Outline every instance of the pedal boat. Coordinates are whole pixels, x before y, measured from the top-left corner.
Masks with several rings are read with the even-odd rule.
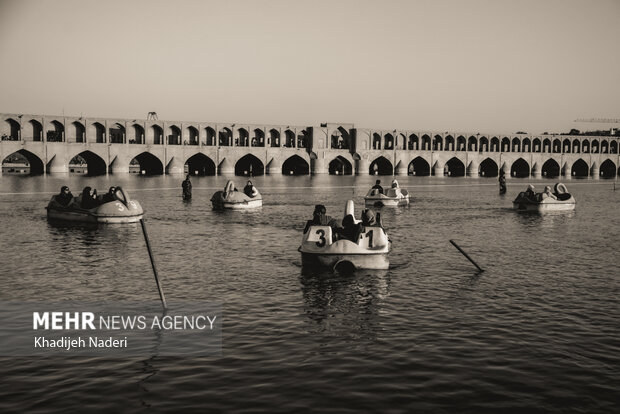
[[[262,196],[254,185],[252,196],[248,196],[244,192],[236,191],[233,182],[229,180],[226,185],[224,191],[217,191],[211,198],[212,205],[214,209],[250,209],[260,207],[262,206]]]
[[[565,185],[561,183],[556,183],[554,187],[554,194],[557,199],[550,197],[545,197],[544,199],[543,193],[536,193],[534,197],[530,197],[524,192],[519,193],[519,194],[513,202],[513,208],[519,211],[566,211],[575,209],[576,202],[574,198],[567,190]]]
[[[409,202],[409,194],[407,190],[397,187],[395,188],[389,188],[385,190],[385,194],[380,193],[377,189],[370,189],[366,196],[364,198],[366,207],[373,206],[377,207],[388,206],[394,206],[407,205]]]
[[[143,217],[144,212],[139,202],[135,200],[131,200],[121,187],[117,187],[115,195],[117,199],[113,201],[109,201],[91,209],[84,209],[80,207],[81,203],[81,195],[73,199],[69,205],[65,206],[56,201],[56,196],[52,197],[47,207],[46,206],[48,219],[74,222],[93,223],[102,223],[119,224],[139,222]]]
[[[302,236],[302,242],[298,250],[301,254],[302,266],[311,266],[335,268],[342,264],[350,265],[357,269],[371,269],[384,270],[389,268],[389,260],[388,255],[391,249],[391,243],[385,231],[380,224],[365,227],[365,231],[361,233],[356,244],[348,239],[333,240],[332,227],[326,226],[312,225]],[[352,214],[355,218],[353,200],[348,200],[345,210],[345,215]]]

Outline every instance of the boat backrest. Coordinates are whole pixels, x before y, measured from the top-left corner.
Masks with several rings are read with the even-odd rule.
[[[385,195],[388,197],[396,197],[397,195],[397,189],[394,188],[390,188],[385,191]]]
[[[361,247],[369,249],[373,249],[380,248],[386,246],[389,242],[387,235],[382,227],[378,226],[366,226],[365,231],[361,233],[358,243]]]
[[[378,189],[370,189],[366,196],[369,197],[374,196],[378,196],[376,195],[380,194]]]
[[[314,243],[317,247],[321,247],[328,246],[332,244],[332,228],[329,226],[324,226],[312,225],[308,230],[303,236],[302,245],[308,243]]]

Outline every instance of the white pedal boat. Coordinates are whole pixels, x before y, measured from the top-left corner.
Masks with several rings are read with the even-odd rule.
[[[370,226],[365,226],[364,231],[360,234],[357,244],[347,239],[334,240],[331,226],[311,225],[302,237],[302,242],[299,249],[302,259],[302,266],[315,266],[335,268],[342,264],[352,266],[356,269],[375,269],[382,270],[390,268],[388,255],[391,249],[391,243],[384,229],[379,224]],[[345,215],[354,214],[353,201],[349,200],[345,209]]]
[[[65,206],[56,201],[56,196],[53,196],[46,208],[48,219],[76,222],[91,223],[102,223],[119,224],[139,222],[143,217],[144,212],[139,202],[134,200],[130,200],[121,187],[116,187],[116,193],[117,200],[107,202],[90,209],[84,209],[80,207],[81,203],[81,196],[74,198],[69,205]]]
[[[366,206],[374,206],[378,207],[385,206],[394,206],[407,205],[409,202],[409,194],[407,190],[398,187],[396,188],[389,188],[384,190],[385,194],[380,193],[378,189],[371,189],[364,198]]]
[[[233,181],[229,180],[226,185],[224,191],[218,191],[212,196],[211,200],[213,208],[218,209],[248,209],[261,207],[263,202],[262,197],[256,187],[253,187],[252,195],[250,196],[241,191],[236,191]]]
[[[529,195],[525,192],[521,192],[513,202],[513,208],[520,211],[566,211],[575,209],[576,202],[574,198],[567,190],[565,185],[561,183],[556,183],[554,187],[554,192],[552,193],[556,198],[548,196],[544,196],[545,193],[537,193],[533,195]]]

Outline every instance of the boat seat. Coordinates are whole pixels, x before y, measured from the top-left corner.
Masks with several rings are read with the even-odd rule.
[[[316,243],[316,246],[319,247],[328,246],[332,244],[332,228],[329,226],[324,226],[312,225],[308,230],[304,238],[303,243]]]
[[[375,249],[381,247],[386,246],[389,242],[388,238],[383,228],[379,226],[366,226],[364,232],[360,234],[360,239],[357,244],[365,248],[371,249]]]

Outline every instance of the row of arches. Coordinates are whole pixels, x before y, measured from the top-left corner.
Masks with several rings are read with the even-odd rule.
[[[601,177],[606,178],[615,177],[618,173],[616,164],[609,159],[602,162],[599,167],[596,163],[589,165],[582,158],[561,167],[555,159],[548,159],[540,166],[536,164],[532,166],[521,157],[511,164],[499,166],[492,158],[486,158],[478,165],[473,162],[466,166],[458,157],[453,157],[443,165],[436,163],[432,166],[422,157],[416,157],[407,166],[408,175],[425,176],[436,174],[443,168],[442,174],[458,178],[467,174],[488,177],[497,177],[501,167],[513,177],[526,177],[537,174],[550,178],[565,175],[569,170],[571,175],[584,178],[598,171]],[[106,162],[98,155],[90,151],[82,151],[69,162],[69,171],[96,175],[105,174],[109,171]],[[3,161],[3,170],[13,165],[27,165],[29,174],[41,174],[46,170],[43,161],[33,153],[22,149],[6,157]],[[159,158],[148,152],[143,152],[132,159],[130,163],[130,172],[151,175],[163,174],[165,168]],[[198,152],[185,161],[186,172],[193,175],[214,175],[224,167],[220,163],[218,167],[213,160],[204,154]],[[236,175],[264,175],[267,168],[260,159],[250,153],[238,159],[233,168]],[[306,175],[310,173],[310,164],[299,155],[292,155],[283,162],[281,167],[268,166],[270,170],[279,169],[286,175]],[[395,169],[391,161],[381,155],[373,160],[368,167],[368,175],[394,175]],[[328,174],[339,175],[350,175],[354,173],[354,167],[348,159],[342,156],[336,156],[328,165]]]
[[[436,135],[423,134],[420,138],[417,134],[407,135],[403,133],[397,134],[388,133],[382,134],[376,132],[371,135],[369,148],[376,150],[390,150],[395,149],[432,151],[459,151],[482,152],[514,152],[537,153],[603,153],[618,154],[618,141],[614,139],[567,138],[561,139],[553,136],[540,138],[502,137],[470,136]]]
[[[26,122],[22,132],[22,124],[11,117],[5,120],[3,139],[10,140],[22,140],[41,141],[45,140],[49,142],[73,142],[149,144],[188,145],[251,147],[275,147],[304,148],[308,147],[311,141],[311,131],[307,128],[298,133],[290,129],[286,129],[281,133],[278,129],[272,128],[266,132],[260,128],[233,128],[225,127],[216,129],[209,126],[200,129],[192,125],[182,128],[173,124],[164,127],[155,123],[146,128],[142,124],[135,122],[126,126],[121,123],[113,123],[107,127],[98,121],[87,124],[78,120],[65,124],[57,120],[46,121],[44,125],[34,118]]]
[[[108,167],[101,157],[90,151],[83,151],[72,158],[69,162],[69,172],[74,172],[91,175],[102,175],[108,173]],[[33,153],[22,149],[6,157],[3,161],[3,169],[10,165],[22,165],[27,167],[27,173],[34,175],[43,174],[45,170],[44,162]],[[129,171],[145,175],[156,175],[164,173],[164,166],[158,157],[148,152],[142,152],[132,159],[129,164]],[[201,153],[197,153],[187,159],[185,165],[186,172],[192,175],[215,175],[218,170],[214,161],[209,157]],[[238,160],[234,166],[235,175],[249,175],[256,176],[265,174],[265,166],[261,160],[252,154],[247,154]],[[307,161],[298,155],[292,155],[283,162],[281,169],[282,174],[289,175],[306,175],[310,173],[310,166]]]

